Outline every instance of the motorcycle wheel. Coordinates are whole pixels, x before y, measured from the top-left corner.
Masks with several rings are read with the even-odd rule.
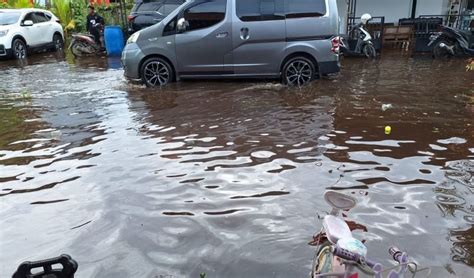
[[[450,45],[447,41],[443,40],[441,40],[437,42],[433,48],[433,58],[438,59],[445,59],[453,57],[452,53],[449,52],[449,51],[439,45],[444,44],[450,46]]]
[[[377,54],[375,49],[373,45],[369,44],[365,44],[362,50],[364,55],[369,59],[375,59]]]
[[[72,53],[75,57],[79,57],[83,56],[83,52],[81,50],[82,47],[79,42],[75,41],[74,41],[71,46],[71,49]]]

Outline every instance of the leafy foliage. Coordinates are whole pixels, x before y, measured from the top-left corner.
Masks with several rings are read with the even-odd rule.
[[[86,19],[88,11],[89,0],[49,0],[52,6],[47,5],[50,11],[54,13],[58,17],[66,32],[70,31],[79,32],[86,32]],[[121,25],[121,22],[119,4],[112,3],[108,6],[102,5],[96,5],[95,9],[98,14],[104,18],[106,25]],[[32,7],[30,0],[8,0],[6,1],[0,0],[0,8],[25,8]],[[125,3],[126,11],[130,11],[134,4],[134,0],[126,0]],[[40,7],[39,4],[35,3],[34,7]]]
[[[5,3],[0,3],[0,7],[9,8],[30,8],[34,5],[31,4],[29,0],[9,0]]]
[[[72,19],[74,22],[74,26],[75,24],[74,30],[78,32],[84,32],[86,29],[86,19],[88,11],[87,7],[88,7],[87,1],[83,1],[73,0],[70,3],[70,7],[72,15]]]
[[[70,0],[54,0],[52,3],[52,10],[53,12],[59,19],[64,28],[65,27],[70,23],[72,19],[72,15],[70,7]]]

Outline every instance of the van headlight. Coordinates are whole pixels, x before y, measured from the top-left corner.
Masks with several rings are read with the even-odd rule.
[[[0,31],[0,37],[6,36],[7,35],[9,30],[2,30],[4,31]]]
[[[137,41],[140,34],[140,32],[135,32],[137,33],[132,34],[127,41],[127,44],[135,43]]]

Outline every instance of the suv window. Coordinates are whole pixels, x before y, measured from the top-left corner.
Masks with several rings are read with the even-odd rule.
[[[181,5],[185,1],[173,0],[168,0],[170,1],[162,0],[157,0],[153,1],[149,1],[138,3],[140,4],[137,3],[135,8],[134,9],[135,12],[157,12],[161,14],[162,15],[168,15]]]
[[[213,0],[208,2],[207,2],[196,5],[189,8],[184,12],[184,17],[189,24],[188,31],[196,30],[210,27],[222,21],[225,17],[227,0]]]
[[[168,15],[169,14],[179,7],[182,4],[174,3],[164,3],[158,10],[159,13],[164,15]]]
[[[324,16],[326,13],[326,5],[325,0],[287,0],[286,11],[286,17],[289,18],[317,17]]]
[[[237,16],[243,21],[261,21],[272,20],[285,19],[284,12],[284,0],[236,0],[236,6]]]
[[[47,17],[44,13],[40,12],[35,12],[35,16],[34,17],[36,18],[36,22],[40,23],[45,22],[47,22],[51,19]]]
[[[23,22],[29,20],[33,22],[34,24],[38,23],[37,19],[34,15],[34,13],[29,13],[27,14],[26,14],[23,20]]]
[[[136,5],[136,12],[143,12],[156,11],[162,6],[164,1],[162,0],[160,1],[154,1],[142,2]]]

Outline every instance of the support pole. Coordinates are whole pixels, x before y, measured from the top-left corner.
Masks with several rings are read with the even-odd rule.
[[[412,0],[411,18],[414,19],[416,16],[417,0]]]

